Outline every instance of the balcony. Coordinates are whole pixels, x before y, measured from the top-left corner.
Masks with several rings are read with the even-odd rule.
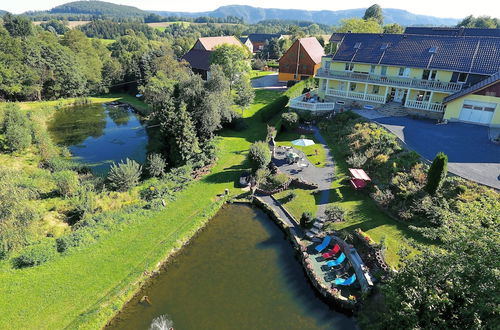
[[[319,69],[316,75],[317,78],[339,79],[343,80],[356,81],[367,83],[386,85],[425,90],[432,90],[444,92],[453,93],[460,91],[462,88],[462,84],[457,83],[428,80],[424,80],[412,78],[404,77],[383,76],[366,73],[358,73],[346,71],[330,71],[323,69]]]
[[[385,103],[385,99],[383,95],[370,94],[358,93],[360,92],[345,91],[333,89],[326,89],[325,94],[329,96],[339,97],[352,99],[382,104]]]
[[[316,111],[333,111],[335,103],[333,102],[319,102],[318,96],[315,91],[310,91],[310,97],[306,102],[306,93],[300,96],[291,100],[289,106],[295,109],[311,111],[315,112]]]
[[[410,100],[406,100],[405,104],[404,105],[405,107],[410,108],[428,111],[433,112],[443,113],[445,108],[445,106],[441,103],[435,103],[422,101]]]

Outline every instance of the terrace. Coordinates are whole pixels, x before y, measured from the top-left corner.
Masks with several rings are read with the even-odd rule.
[[[318,78],[346,80],[378,84],[416,89],[432,90],[453,93],[460,91],[463,85],[459,83],[438,81],[439,80],[425,80],[407,77],[400,77],[376,75],[374,74],[360,72],[340,71],[329,70],[322,67],[317,73],[316,77]]]
[[[316,90],[314,90],[295,98],[290,101],[290,107],[296,109],[316,112],[317,111],[334,111],[335,102],[325,102],[325,100],[319,97]]]

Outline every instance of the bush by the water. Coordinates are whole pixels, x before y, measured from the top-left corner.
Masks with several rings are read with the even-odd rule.
[[[39,265],[49,261],[53,259],[57,256],[57,252],[55,246],[52,242],[46,242],[26,247],[19,256],[13,259],[13,263],[14,267],[18,268],[31,267]]]
[[[312,223],[314,219],[312,213],[310,212],[303,212],[301,217],[300,220],[300,224],[302,227],[303,228],[307,228],[311,227]]]
[[[139,183],[142,171],[142,167],[136,162],[127,158],[124,163],[123,161],[117,164],[113,164],[108,175],[108,179],[111,187],[118,191],[126,191],[134,187]]]
[[[248,155],[248,159],[251,165],[251,167],[255,170],[266,167],[271,161],[272,156],[268,144],[262,141],[259,141],[252,144],[249,151]]]
[[[3,122],[1,126],[1,131],[4,135],[4,148],[13,151],[20,151],[29,147],[32,142],[32,134],[30,121],[26,113],[20,110],[19,106],[15,105],[8,105],[3,116]]]
[[[146,168],[148,172],[151,177],[161,177],[165,175],[165,170],[167,165],[165,160],[161,155],[156,153],[151,153],[153,154],[148,155],[146,163]]]
[[[79,178],[77,173],[73,171],[67,170],[57,172],[53,175],[59,194],[65,197],[71,197],[76,193],[79,188]]]
[[[293,112],[286,112],[281,115],[282,121],[283,126],[288,130],[291,131],[297,128],[299,124],[299,117],[297,113]]]
[[[84,218],[86,215],[93,214],[97,208],[97,201],[96,194],[92,185],[88,184],[80,185],[76,191],[71,199],[71,203],[73,210],[71,216],[72,220],[71,222],[75,223]]]

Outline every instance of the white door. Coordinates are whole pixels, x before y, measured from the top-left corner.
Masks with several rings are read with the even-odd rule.
[[[463,105],[459,116],[459,120],[467,122],[482,124],[488,125],[491,121],[496,108],[497,104],[493,103],[478,102],[474,101],[465,100]]]

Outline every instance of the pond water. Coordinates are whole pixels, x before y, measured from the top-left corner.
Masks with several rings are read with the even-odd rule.
[[[173,323],[175,329],[320,329],[356,329],[354,319],[331,309],[318,297],[307,279],[295,255],[293,248],[280,229],[260,210],[244,205],[228,205],[219,212],[204,230],[167,265],[165,270],[147,286],[139,296],[127,304],[108,329],[148,329],[153,319],[166,314]],[[150,298],[151,306],[138,301],[144,294]]]
[[[105,174],[113,162],[118,162],[127,158],[133,159],[140,163],[144,163],[148,141],[148,137],[145,126],[138,115],[133,112],[131,108],[127,107],[99,105],[87,105],[58,110],[47,126],[55,143],[68,147],[75,159],[90,166],[95,174]]]

